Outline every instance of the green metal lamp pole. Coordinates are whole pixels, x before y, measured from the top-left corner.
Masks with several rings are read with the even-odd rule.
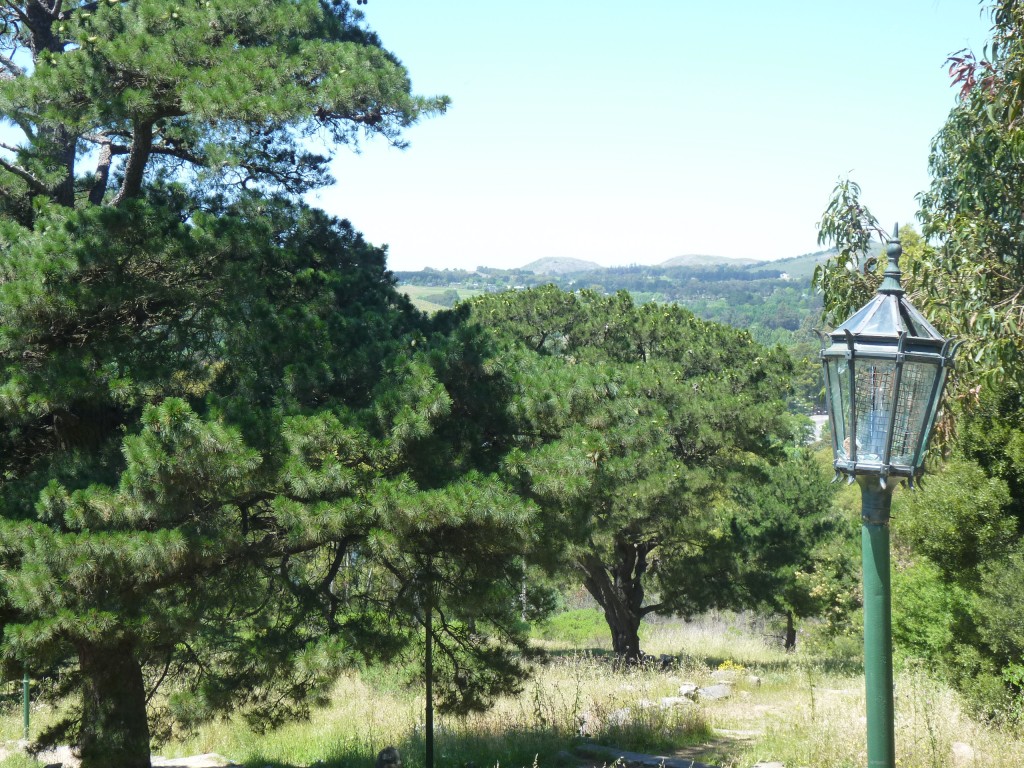
[[[862,494],[862,543],[864,630],[864,659],[866,690],[868,767],[891,768],[895,765],[893,678],[891,627],[890,553],[889,520],[892,495],[892,488],[883,489],[874,478],[862,477],[860,483]]]
[[[876,296],[828,335],[823,335],[822,357],[837,478],[845,475],[850,483],[858,481],[862,491],[862,551],[864,603],[864,656],[867,705],[867,748],[869,768],[895,768],[889,521],[894,481],[906,481],[911,487],[920,478],[929,438],[934,427],[945,382],[952,367],[956,345],[941,336],[904,296],[898,262],[901,254],[897,228],[887,246],[888,265]]]

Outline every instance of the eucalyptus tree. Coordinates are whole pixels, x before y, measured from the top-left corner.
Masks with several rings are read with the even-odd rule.
[[[403,128],[444,108],[447,100],[413,95],[407,71],[346,2],[310,0],[29,0],[0,3],[0,517],[0,654],[8,675],[25,669],[73,707],[40,741],[72,740],[86,766],[149,766],[150,737],[238,708],[261,728],[304,713],[348,664],[397,652],[416,637],[410,627],[429,599],[443,671],[440,704],[456,710],[479,708],[519,679],[515,651],[524,642],[513,599],[530,539],[530,510],[495,477],[503,449],[502,378],[486,371],[480,337],[426,320],[396,291],[382,249],[371,246],[348,224],[305,206],[296,196],[326,182],[332,148],[370,133],[401,145]]]
[[[731,527],[738,517],[753,513],[742,506],[736,489],[765,481],[768,465],[781,459],[794,431],[785,407],[791,363],[781,351],[761,348],[744,332],[702,321],[680,306],[635,305],[626,293],[607,298],[592,292],[567,293],[548,287],[484,297],[470,303],[471,318],[491,331],[503,346],[502,367],[517,379],[518,394],[513,400],[517,448],[504,461],[510,482],[541,508],[539,535],[552,562],[570,562],[605,613],[616,653],[633,660],[641,654],[638,631],[642,617],[655,613],[690,614],[709,607],[734,605],[745,601],[743,557]]]
[[[1024,275],[1024,190],[1021,159],[1024,148],[1024,7],[1016,0],[1002,0],[989,5],[993,24],[985,59],[965,50],[948,57],[952,82],[958,89],[954,106],[934,138],[928,160],[930,184],[919,196],[923,242],[914,253],[905,253],[903,271],[913,300],[944,333],[960,338],[966,346],[959,356],[958,394],[965,395],[984,381],[985,385],[1011,384],[1018,391],[1024,381],[1024,333],[1021,318],[1024,308],[1020,288]],[[862,200],[860,188],[851,181],[839,182],[820,223],[820,242],[836,244],[838,255],[817,271],[815,281],[824,293],[826,313],[833,320],[858,306],[858,298],[870,290],[868,247],[874,233],[886,236]]]
[[[1016,0],[1001,0],[987,5],[994,25],[983,55],[961,50],[946,61],[956,92],[953,107],[933,141],[929,158],[930,184],[919,197],[922,234],[903,269],[912,299],[939,329],[965,343],[952,381],[955,399],[939,426],[947,461],[935,475],[935,487],[902,499],[894,532],[905,565],[898,576],[904,587],[895,607],[896,640],[944,668],[990,714],[1024,691],[1024,644],[1006,619],[1022,612],[1018,570],[1024,521],[1021,494],[1024,460],[1024,303],[1020,286],[1024,280],[1024,186],[1022,182],[1024,139],[1024,7]],[[822,236],[838,244],[840,255],[816,275],[827,307],[840,316],[856,292],[876,278],[851,269],[877,224],[852,183],[839,184],[820,225]]]

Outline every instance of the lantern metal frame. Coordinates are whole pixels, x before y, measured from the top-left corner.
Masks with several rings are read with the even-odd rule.
[[[850,482],[862,475],[877,477],[882,488],[886,488],[890,477],[905,479],[912,487],[922,473],[925,454],[935,425],[941,399],[959,344],[953,339],[944,339],[905,297],[898,262],[902,252],[896,228],[887,248],[888,263],[883,281],[875,297],[832,332],[823,335],[820,357],[823,364],[827,404],[837,476],[846,475]],[[864,453],[858,437],[858,420],[865,405],[858,389],[858,376],[877,365],[886,366],[891,373],[891,385],[885,390],[887,411],[875,411],[885,431],[881,438],[882,453]],[[907,373],[932,373],[926,385],[926,399],[921,402],[920,377]],[[901,452],[894,456],[893,447],[902,424]],[[908,443],[913,443],[912,450],[906,450]]]

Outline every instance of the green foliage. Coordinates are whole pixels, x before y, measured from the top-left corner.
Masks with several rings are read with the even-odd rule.
[[[896,569],[893,575],[893,642],[897,650],[921,658],[935,661],[943,658],[955,644],[954,629],[965,614],[968,600],[962,590],[949,584],[943,577],[942,570],[929,559],[920,558],[905,567]]]
[[[1010,499],[1006,483],[1000,479],[990,477],[976,464],[959,459],[949,462],[928,477],[927,488],[921,492],[900,494],[895,503],[893,531],[898,543],[929,559],[939,567],[946,580],[961,580],[975,574],[983,561],[1002,558],[1011,548],[1017,533],[1016,520],[1006,515],[1005,508]]]
[[[366,132],[400,145],[404,127],[444,109],[447,99],[413,96],[406,70],[344,0],[216,0],[48,3],[26,0],[0,9],[0,113],[10,137],[0,153],[0,663],[46,681],[57,699],[76,693],[81,703],[39,740],[77,739],[85,766],[145,764],[151,734],[158,738],[234,709],[262,729],[309,712],[342,669],[366,659],[390,657],[422,640],[416,628],[426,599],[435,606],[441,705],[456,712],[479,708],[518,682],[525,631],[514,608],[532,511],[494,475],[505,447],[502,376],[484,368],[488,353],[477,334],[421,317],[395,289],[382,249],[368,245],[350,225],[298,202],[295,196],[326,183],[332,148]]]
[[[520,554],[530,545],[529,511],[493,477],[497,454],[477,448],[501,423],[485,411],[501,399],[500,380],[480,367],[485,356],[474,336],[433,328],[410,310],[385,273],[383,253],[369,246],[346,224],[285,200],[242,200],[214,215],[196,214],[188,227],[158,206],[134,200],[116,208],[52,209],[4,257],[0,297],[3,474],[0,484],[0,542],[6,660],[16,667],[28,662],[35,678],[60,671],[63,691],[89,681],[74,662],[85,654],[128,653],[146,681],[169,689],[169,710],[152,722],[159,736],[176,723],[189,727],[223,710],[240,709],[261,729],[306,712],[342,669],[361,656],[387,656],[417,638],[408,623],[433,583],[442,613],[435,630],[446,663],[440,666],[439,705],[474,710],[517,683],[524,632],[512,608],[521,578]]]
[[[1019,288],[1024,271],[1024,226],[1018,213],[1024,200],[1019,181],[1020,154],[1024,145],[1022,69],[1024,10],[1017,1],[992,3],[993,26],[987,61],[976,61],[973,55],[951,58],[951,71],[962,86],[958,102],[934,141],[929,161],[932,184],[920,198],[924,234],[941,242],[933,257],[922,265],[922,283],[928,306],[951,332],[967,340],[966,356],[975,378],[1011,380],[1020,387],[1022,343]]]
[[[469,303],[472,319],[492,332],[506,350],[501,366],[516,377],[518,393],[514,401],[517,445],[503,465],[512,482],[542,509],[540,540],[548,545],[550,562],[573,562],[585,573],[585,585],[605,611],[616,652],[636,657],[640,650],[637,629],[642,616],[655,611],[693,613],[709,606],[734,604],[740,591],[735,537],[729,532],[734,510],[728,488],[763,481],[765,465],[780,458],[795,429],[782,402],[792,365],[780,350],[763,350],[744,333],[705,322],[678,306],[637,305],[624,293],[605,298],[592,292],[564,293],[553,286],[475,299]],[[649,581],[659,597],[655,603],[644,604]]]
[[[985,472],[983,466],[959,456],[936,470],[925,487],[913,494],[899,493],[894,501],[893,530],[897,565],[893,589],[893,632],[897,649],[930,662],[969,694],[974,706],[992,715],[1004,711],[1007,700],[1001,677],[1010,672],[1024,650],[1024,646],[1009,622],[1016,621],[1022,609],[1017,575],[1018,521],[1009,513],[1011,498],[1005,481]]]
[[[25,222],[32,220],[30,198],[41,193],[69,206],[76,196],[97,204],[106,198],[109,183],[116,180],[115,202],[143,194],[143,180],[154,176],[189,178],[223,192],[257,186],[297,193],[328,182],[327,156],[312,151],[303,139],[318,134],[332,142],[352,142],[362,129],[400,143],[401,130],[425,114],[444,110],[446,99],[413,97],[406,71],[345,2],[251,2],[247,0],[111,2],[52,6],[28,0],[1,10],[4,50],[14,53],[2,61],[6,76],[0,84],[0,112],[27,137],[1,165],[0,178],[10,214]],[[82,174],[75,165],[80,146],[98,154],[94,171]],[[18,66],[21,50],[33,56],[32,68]]]
[[[606,636],[608,629],[606,621],[600,610],[584,608],[566,611],[552,615],[537,628],[536,633],[543,639],[556,641],[569,647],[582,648],[596,645],[602,637]]]
[[[884,243],[885,234],[872,214],[860,201],[860,186],[848,179],[840,179],[833,190],[832,195],[819,223],[818,244],[836,245],[837,254],[815,269],[811,284],[824,294],[824,319],[832,327],[838,326],[854,311],[864,305],[876,291],[880,281],[878,258],[871,253],[872,238],[877,235]]]
[[[388,656],[417,638],[407,622],[430,590],[441,613],[435,637],[449,662],[442,703],[454,709],[479,707],[519,676],[511,651],[524,637],[506,599],[522,574],[517,557],[528,544],[527,510],[491,476],[499,449],[472,452],[498,425],[480,406],[502,398],[495,377],[480,370],[483,354],[474,338],[427,324],[394,289],[381,250],[370,246],[348,225],[270,192],[298,193],[327,182],[327,156],[311,151],[313,134],[348,142],[364,129],[400,144],[400,130],[446,102],[412,96],[406,71],[345,2],[119,2],[49,6],[30,0],[0,10],[4,23],[0,112],[21,136],[0,152],[0,529],[5,664],[28,664],[37,678],[60,673],[57,696],[81,686],[83,755],[87,763],[121,739],[115,721],[132,722],[145,750],[148,737],[128,691],[165,686],[169,708],[152,722],[158,735],[236,707],[264,729],[307,710],[342,668],[361,656]],[[103,688],[116,659],[125,663],[123,689]],[[493,631],[488,640],[466,630],[469,622]]]
[[[832,505],[838,486],[832,483],[832,474],[807,448],[791,450],[785,462],[766,469],[763,483],[753,483],[740,487],[735,494],[736,507],[731,523],[733,540],[741,555],[740,572],[744,593],[741,604],[756,605],[774,613],[791,613],[796,617],[825,616],[836,623],[842,619],[835,609],[844,607],[835,593],[850,585],[852,574],[844,559],[836,557],[837,542],[854,540],[855,533],[850,519]]]

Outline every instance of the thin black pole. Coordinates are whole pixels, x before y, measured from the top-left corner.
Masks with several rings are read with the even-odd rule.
[[[432,690],[433,686],[432,641],[432,594],[428,594],[425,607],[425,694],[426,698],[425,713],[425,768],[434,768],[434,712]]]
[[[30,681],[27,666],[25,666],[23,672],[22,690],[23,700],[23,737],[26,742],[29,738],[30,730]]]

